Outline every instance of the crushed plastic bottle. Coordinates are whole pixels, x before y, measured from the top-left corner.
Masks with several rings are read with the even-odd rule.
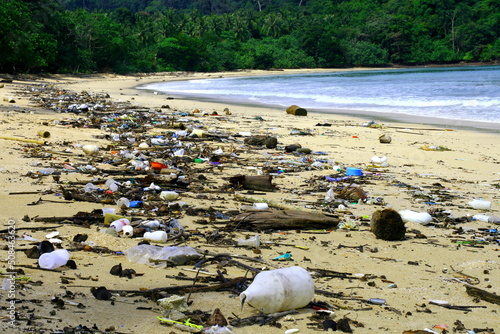
[[[190,247],[173,246],[157,247],[152,245],[142,244],[141,245],[135,246],[125,251],[124,252],[130,262],[145,264],[147,264],[153,267],[166,267],[169,261],[177,265],[182,265],[198,260],[201,256],[194,248]],[[155,261],[157,260],[166,260],[164,261]],[[153,262],[149,260],[155,260]]]

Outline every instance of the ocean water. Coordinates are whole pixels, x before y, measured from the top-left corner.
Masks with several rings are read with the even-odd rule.
[[[294,104],[309,110],[331,113],[342,113],[348,110],[359,114],[382,115],[386,117],[402,115],[420,116],[459,121],[465,124],[469,121],[493,123],[500,126],[500,66],[467,66],[463,67],[450,67],[403,69],[389,69],[357,71],[278,75],[205,79],[155,83],[140,87],[165,93],[189,98],[243,104],[263,105],[284,108]]]

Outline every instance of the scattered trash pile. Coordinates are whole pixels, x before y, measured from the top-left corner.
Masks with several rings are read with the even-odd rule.
[[[257,324],[281,328],[300,308],[309,308],[309,330],[351,332],[366,325],[347,316],[337,318],[335,312],[345,309],[355,311],[374,310],[403,315],[385,299],[329,290],[327,282],[333,279],[361,282],[389,284],[389,288],[398,288],[389,278],[368,274],[337,272],[327,268],[291,266],[293,256],[306,255],[309,247],[286,240],[285,234],[293,231],[312,243],[316,235],[345,231],[351,233],[371,231],[376,238],[384,240],[416,240],[444,247],[498,247],[499,240],[497,228],[469,229],[462,225],[473,220],[491,224],[500,224],[500,218],[488,213],[492,203],[479,198],[469,198],[437,182],[426,188],[400,181],[391,171],[389,158],[375,156],[355,166],[345,166],[327,154],[289,141],[299,141],[300,136],[316,135],[314,131],[294,129],[285,136],[233,130],[239,126],[229,111],[207,113],[197,110],[188,112],[171,109],[166,105],[154,110],[111,101],[108,94],[76,93],[50,86],[36,86],[21,90],[39,106],[63,113],[75,113],[80,117],[45,125],[100,129],[103,133],[96,138],[105,143],[100,145],[75,142],[50,142],[50,132],[44,129],[43,136],[47,143],[23,143],[23,154],[36,169],[24,176],[51,185],[37,201],[29,204],[88,202],[100,207],[90,212],[80,212],[68,217],[24,217],[24,222],[53,224],[39,229],[55,230],[43,241],[20,235],[20,239],[33,246],[24,250],[27,257],[38,261],[38,266],[23,266],[30,270],[78,270],[79,263],[72,256],[84,252],[115,257],[119,263],[109,268],[110,275],[131,280],[142,276],[134,270],[121,267],[126,261],[165,270],[173,280],[191,280],[189,285],[174,285],[142,290],[118,290],[96,285],[89,291],[98,300],[114,300],[117,295],[140,296],[156,304],[157,320],[182,332],[231,333],[241,327]],[[260,311],[259,315],[241,319],[231,309],[193,310],[190,305],[198,292],[226,291],[240,297],[242,307],[250,306]],[[71,240],[58,238],[57,228],[66,224],[76,225],[116,238],[134,240],[136,245],[125,249],[110,249],[105,245],[92,243],[87,233],[76,234]],[[380,185],[405,192],[410,199],[428,204],[428,211],[395,210],[388,207],[384,197],[370,195],[369,189]],[[475,287],[476,278],[453,270],[450,277],[464,284],[467,293],[473,298],[500,305],[499,296]],[[445,245],[436,243],[419,230],[406,228],[408,223],[449,230],[452,243]],[[378,248],[365,245],[333,245],[334,238],[323,245],[332,249],[376,253]],[[432,300],[421,309],[437,306],[468,312],[479,306],[452,305],[445,301]],[[293,249],[270,257],[262,257],[262,250],[272,250],[275,245]],[[284,182],[288,174],[300,174],[305,182],[300,187]],[[480,211],[474,215],[456,217],[453,213],[453,206]],[[171,275],[171,269],[181,267],[188,269],[196,276]],[[63,332],[101,332],[84,326],[80,328],[65,328]],[[359,206],[372,206],[372,215],[360,215],[355,212]],[[54,297],[52,304],[60,307],[69,302],[67,297]],[[20,279],[15,282],[21,290],[31,282]],[[247,121],[258,126],[264,119],[247,117]],[[307,112],[296,106],[292,114],[306,116]],[[226,252],[210,251],[210,247],[227,248]],[[19,309],[18,324],[27,320]],[[294,334],[293,321],[284,332]],[[390,136],[381,137],[381,142],[391,144]],[[24,277],[24,270],[19,266],[16,277]],[[454,328],[466,328],[458,319]],[[9,289],[6,277],[1,288]],[[248,250],[250,255],[238,254]],[[404,333],[422,333],[410,330]]]

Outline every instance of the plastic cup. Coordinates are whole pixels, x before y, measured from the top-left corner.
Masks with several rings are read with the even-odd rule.
[[[103,215],[110,214],[115,214],[115,208],[104,208],[102,209]]]
[[[130,202],[127,198],[123,197],[119,199],[116,203],[117,206],[121,208],[124,207],[122,206],[128,207],[130,206]]]
[[[38,263],[41,268],[48,269],[55,269],[66,264],[68,261],[70,257],[70,255],[68,251],[64,249],[59,249],[49,253],[45,253],[40,256],[38,260]]]

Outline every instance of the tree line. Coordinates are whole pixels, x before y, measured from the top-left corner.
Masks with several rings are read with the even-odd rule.
[[[0,72],[88,73],[97,71],[122,73],[168,71],[217,71],[241,69],[295,68],[332,67],[433,64],[465,62],[495,62],[500,60],[500,2],[496,0],[205,0],[37,0],[1,0],[0,5]]]

